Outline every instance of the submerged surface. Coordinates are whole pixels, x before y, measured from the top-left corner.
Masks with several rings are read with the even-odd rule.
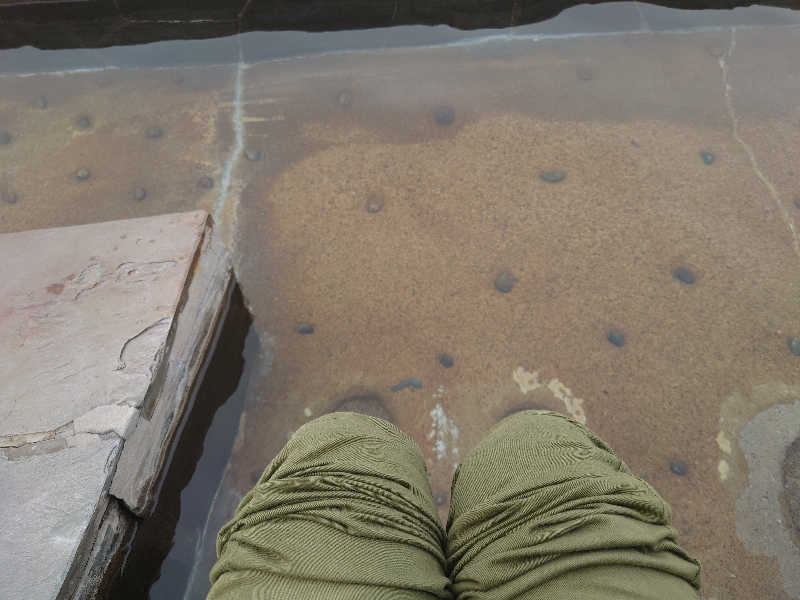
[[[683,544],[704,562],[705,598],[800,598],[796,468],[800,422],[800,363],[791,338],[800,335],[800,99],[800,33],[790,12],[761,27],[741,26],[725,14],[705,30],[656,31],[686,26],[679,12],[627,4],[628,26],[573,28],[560,38],[532,32],[461,40],[450,45],[332,53],[258,61],[269,38],[246,35],[233,41],[242,62],[169,68],[134,67],[0,76],[0,210],[0,231],[10,231],[200,208],[210,210],[236,257],[237,276],[254,318],[259,347],[273,360],[270,370],[249,356],[246,397],[238,435],[201,539],[186,597],[203,598],[214,533],[294,429],[351,397],[379,399],[396,423],[415,437],[427,460],[442,517],[446,517],[450,476],[459,461],[494,422],[510,411],[532,406],[563,411],[585,421],[670,502]]]

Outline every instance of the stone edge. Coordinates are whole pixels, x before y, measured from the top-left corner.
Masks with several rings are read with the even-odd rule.
[[[57,598],[61,600],[74,599],[89,600],[102,597],[121,568],[138,519],[148,516],[155,507],[161,476],[167,468],[172,449],[180,434],[180,426],[191,407],[195,384],[199,384],[219,334],[234,286],[232,263],[224,244],[214,234],[209,216],[195,255],[158,370],[152,381],[136,423],[127,436],[116,458],[115,471],[109,487],[100,500]]]

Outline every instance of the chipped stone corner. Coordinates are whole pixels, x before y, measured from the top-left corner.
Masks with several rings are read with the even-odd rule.
[[[85,433],[96,434],[114,433],[121,438],[126,438],[134,424],[139,412],[136,408],[124,404],[122,405],[103,405],[95,408],[74,420],[73,425],[75,434]]]

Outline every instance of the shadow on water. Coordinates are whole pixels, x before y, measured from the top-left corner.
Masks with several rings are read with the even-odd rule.
[[[191,572],[195,548],[201,536],[213,499],[232,449],[244,403],[247,381],[246,356],[256,356],[257,352],[247,352],[247,347],[258,343],[251,327],[252,319],[244,305],[241,291],[236,287],[215,349],[185,422],[160,491],[156,508],[150,517],[139,522],[123,568],[108,597],[117,599],[174,599],[182,596]]]

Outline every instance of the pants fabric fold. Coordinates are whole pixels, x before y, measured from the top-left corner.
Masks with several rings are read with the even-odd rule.
[[[444,531],[438,520],[422,455],[412,439],[385,420],[354,413],[331,413],[302,426],[264,472],[256,486],[242,499],[233,519],[220,530],[217,543],[218,560],[211,572],[212,587],[207,600],[236,599],[326,600],[367,599],[433,600],[450,598],[449,580],[445,574]]]
[[[677,532],[670,526],[671,514],[668,505],[650,485],[632,473],[605,443],[584,426],[562,415],[544,411],[522,411],[496,424],[455,471],[447,530],[448,571],[458,600],[527,600],[573,598],[582,591],[595,600],[663,598],[673,600],[696,599],[700,565],[677,544]]]
[[[700,565],[679,546],[668,506],[648,483],[635,476],[607,445],[584,426],[564,416],[546,411],[523,411],[496,424],[455,471],[446,534],[438,519],[422,454],[414,441],[386,420],[355,413],[331,413],[303,425],[269,465],[254,488],[244,497],[231,521],[220,531],[208,600],[276,599],[311,600],[399,599],[404,600],[522,600],[590,598],[594,600],[656,599],[685,600],[698,598]]]

